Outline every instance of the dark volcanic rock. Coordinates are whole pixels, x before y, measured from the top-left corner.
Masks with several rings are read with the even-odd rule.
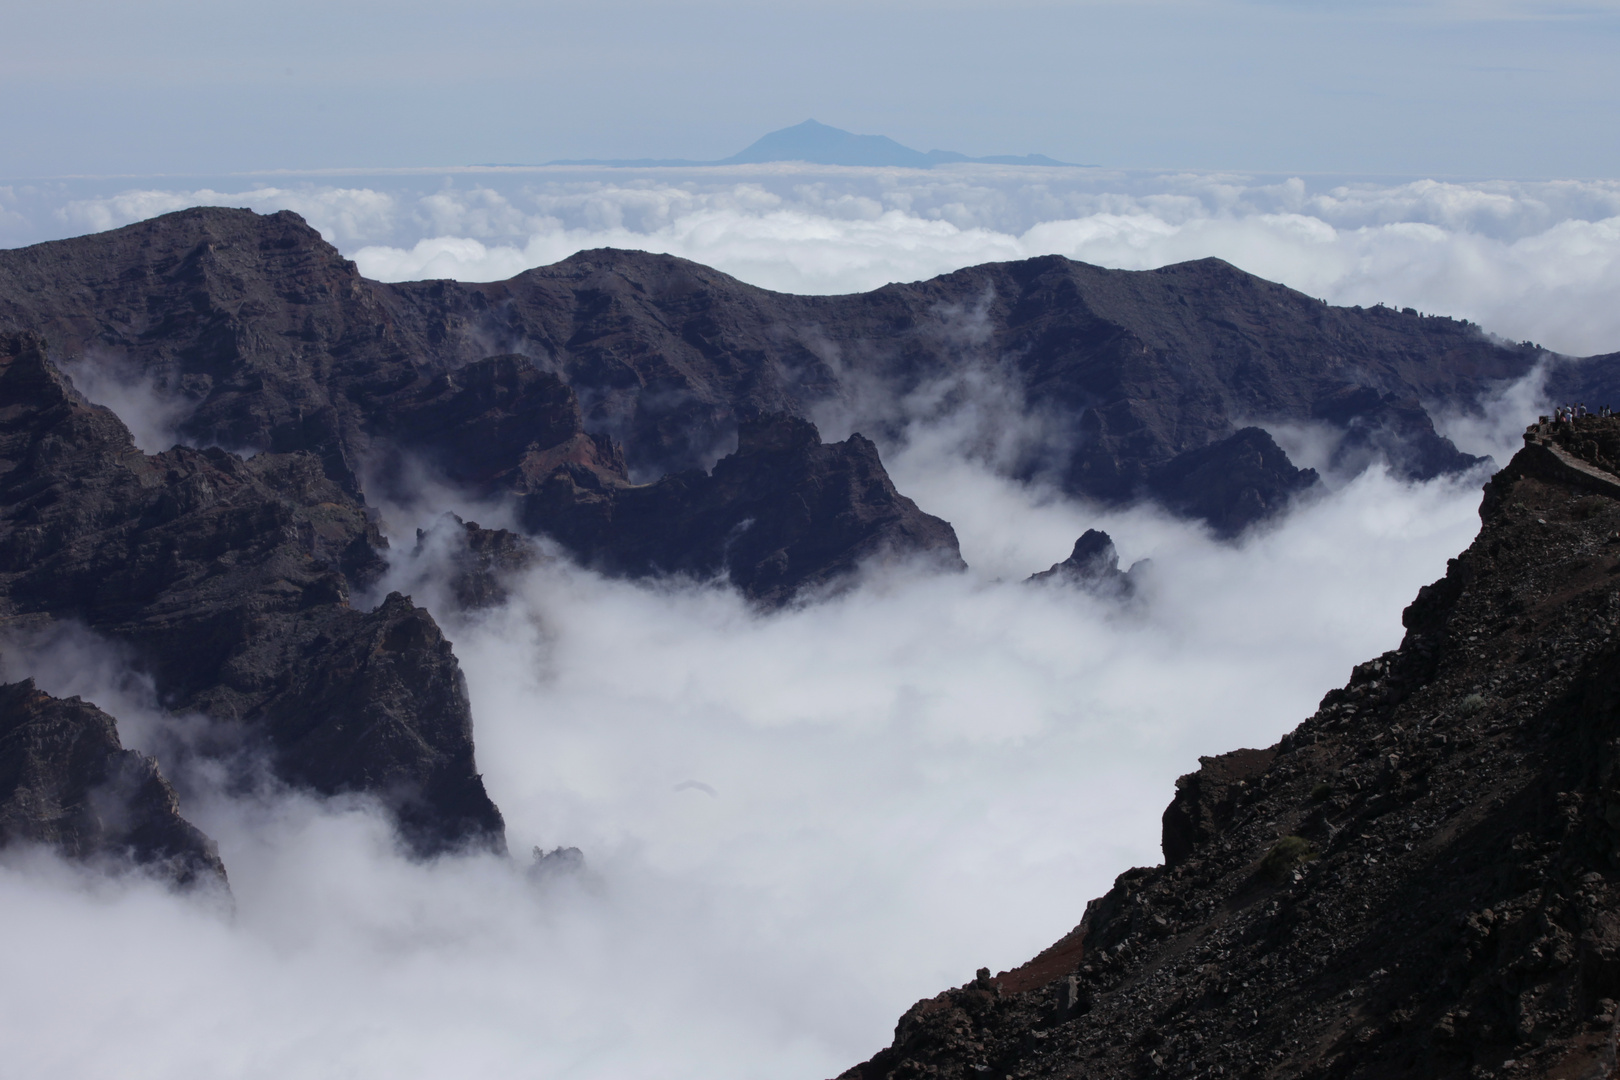
[[[1182,779],[1164,821],[1165,866],[1125,872],[1066,938],[1024,966],[917,1003],[898,1023],[894,1045],[845,1075],[853,1080],[919,1076],[1154,1077],[1611,1077],[1620,1040],[1620,592],[1620,477],[1604,469],[1620,446],[1620,420],[1590,418],[1530,432],[1525,449],[1486,486],[1480,536],[1406,611],[1402,647],[1357,667],[1347,685],[1326,695],[1319,710],[1274,747],[1202,759],[1201,770]]]
[[[1249,784],[1263,775],[1276,755],[1274,750],[1241,749],[1214,757],[1201,757],[1199,771],[1178,778],[1175,797],[1163,815],[1162,844],[1166,866],[1172,868],[1186,861],[1197,849],[1210,843],[1230,821],[1241,797],[1246,794]]]
[[[504,529],[486,529],[474,522],[465,522],[456,515],[446,513],[431,530],[418,529],[416,554],[420,555],[429,544],[446,538],[449,542],[450,574],[448,584],[455,603],[463,610],[475,610],[499,605],[507,599],[506,580],[539,562],[540,556],[533,542],[527,538]]]
[[[516,355],[501,355],[475,361],[384,399],[369,416],[368,429],[386,438],[392,455],[423,459],[452,481],[484,493],[503,492],[521,484],[523,473],[537,467],[528,461],[537,454],[584,438],[580,412],[574,392],[554,374],[542,371],[528,358]],[[615,452],[609,443],[599,450],[610,456]]]
[[[1313,485],[1319,478],[1313,469],[1296,469],[1267,432],[1251,426],[1210,445],[1180,454],[1151,475],[1149,489],[1171,509],[1208,521],[1218,535],[1229,537],[1282,509],[1294,495]]]
[[[1534,346],[1495,343],[1470,324],[1381,308],[1336,308],[1210,259],[1142,272],[1106,270],[1056,257],[987,265],[854,296],[795,297],[750,287],[716,271],[668,256],[609,250],[584,252],[501,283],[371,283],[294,214],[199,208],[87,237],[0,253],[0,326],[44,332],[63,358],[92,353],[121,359],[190,403],[182,431],[195,442],[318,454],[329,476],[355,492],[365,461],[403,446],[470,480],[506,477],[522,458],[573,436],[559,384],[574,390],[584,431],[621,446],[636,480],[710,466],[734,435],[740,418],[764,411],[804,415],[831,401],[857,414],[863,429],[885,435],[906,423],[912,391],[976,380],[1004,383],[1049,429],[1013,471],[1053,473],[1071,493],[1119,502],[1153,491],[1228,532],[1290,491],[1286,469],[1268,461],[1264,479],[1219,484],[1203,499],[1163,486],[1177,458],[1231,438],[1239,423],[1325,419],[1348,430],[1347,455],[1386,453],[1405,476],[1465,467],[1469,459],[1434,432],[1418,401],[1465,405],[1494,381],[1524,375],[1543,354]],[[1581,365],[1587,398],[1598,401],[1606,367]]]
[[[87,403],[46,357],[39,339],[15,336],[0,339],[0,625],[23,633],[70,619],[132,647],[168,707],[231,721],[249,746],[266,752],[280,777],[324,793],[372,793],[395,811],[411,847],[424,854],[467,843],[502,846],[502,823],[474,768],[470,712],[459,666],[429,614],[396,594],[371,613],[349,606],[350,586],[369,584],[381,572],[380,539],[364,508],[324,475],[320,460],[307,453],[261,454],[246,461],[217,449],[177,448],[155,456],[142,455],[112,412]]]
[[[28,842],[52,847],[68,857],[88,861],[133,862],[186,885],[208,882],[225,884],[225,871],[212,841],[180,816],[177,796],[150,757],[122,747],[113,718],[80,698],[57,699],[37,689],[31,680],[0,685],[0,846]]]
[[[1130,596],[1136,588],[1131,573],[1138,569],[1134,565],[1129,572],[1120,571],[1117,552],[1110,536],[1105,532],[1089,528],[1076,542],[1070,556],[1062,562],[1053,565],[1049,570],[1035,573],[1027,580],[1031,582],[1058,580],[1078,585],[1100,595],[1122,597]]]
[[[823,444],[813,423],[783,414],[765,414],[741,423],[737,450],[717,463],[709,474],[694,470],[670,475],[653,484],[636,486],[604,470],[573,463],[560,467],[523,502],[525,525],[551,534],[583,560],[613,572],[640,575],[661,572],[708,578],[723,574],[750,599],[780,605],[802,590],[826,586],[870,557],[925,555],[948,569],[964,569],[954,531],[948,523],[921,512],[911,500],[898,493],[881,465],[874,444],[857,434],[838,444]]]

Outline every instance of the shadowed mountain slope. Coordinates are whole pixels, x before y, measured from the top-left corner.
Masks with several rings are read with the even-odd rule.
[[[672,474],[650,485],[634,486],[602,469],[576,463],[558,471],[523,500],[524,524],[553,535],[585,561],[611,572],[640,576],[658,572],[683,574],[702,579],[722,574],[748,597],[768,605],[780,605],[805,590],[822,590],[852,573],[866,560],[923,555],[945,570],[965,570],[952,525],[923,512],[893,487],[871,442],[858,435],[832,445],[824,444],[812,423],[783,414],[767,414],[741,422],[738,449],[717,463],[709,474],[695,469]]]

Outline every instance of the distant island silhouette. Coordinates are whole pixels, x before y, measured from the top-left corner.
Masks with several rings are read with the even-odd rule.
[[[1072,165],[1040,154],[975,156],[937,149],[924,152],[909,148],[886,136],[856,134],[811,120],[767,134],[740,152],[724,159],[703,161],[683,159],[570,159],[551,161],[547,165],[582,165],[612,167],[686,167],[797,161],[820,165],[930,167],[941,164],[968,163],[1050,166]]]

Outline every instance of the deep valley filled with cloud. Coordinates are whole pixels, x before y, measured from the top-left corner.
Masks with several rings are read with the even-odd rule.
[[[1257,2],[778,5],[625,0],[593,10],[481,0],[465,12],[344,2],[250,13],[166,0],[144,13],[93,1],[22,13],[0,56],[0,606],[0,1075],[35,1078],[828,1078],[1610,1076],[1620,1045],[1620,547],[1620,181],[1613,146],[1615,5],[1424,3],[1404,8]],[[747,140],[811,114],[865,135],[808,122],[754,144],[894,156],[910,165],[769,160]]]

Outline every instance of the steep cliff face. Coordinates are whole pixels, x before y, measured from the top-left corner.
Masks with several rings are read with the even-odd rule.
[[[24,633],[68,619],[131,647],[167,707],[229,721],[241,747],[267,754],[279,776],[323,793],[368,791],[394,809],[410,844],[423,854],[468,843],[502,846],[502,823],[474,768],[470,710],[458,664],[430,615],[396,594],[371,613],[349,606],[350,588],[371,583],[382,570],[381,539],[363,507],[324,475],[320,461],[308,453],[262,454],[247,461],[220,450],[175,449],[151,457],[138,451],[117,416],[85,401],[47,358],[40,339],[17,334],[0,339],[0,628]]]
[[[1620,442],[1620,421],[1592,419],[1528,434],[1526,447],[1486,488],[1479,539],[1407,608],[1402,647],[1363,664],[1278,746],[1204,759],[1201,770],[1182,779],[1164,821],[1165,865],[1127,871],[1066,938],[1023,966],[917,1003],[898,1023],[894,1045],[845,1075],[853,1080],[918,1076],[1611,1077],[1620,1044],[1620,590],[1620,478],[1606,471]]]
[[[862,561],[886,556],[928,558],[944,570],[965,570],[951,524],[923,512],[893,487],[871,442],[858,435],[838,444],[825,445],[811,422],[781,414],[767,414],[742,422],[737,450],[717,463],[710,473],[693,470],[666,477],[651,485],[636,486],[604,470],[578,465],[558,469],[523,502],[524,523],[558,538],[587,563],[624,574],[677,573],[704,579],[721,574],[748,597],[776,606],[809,589],[823,588],[854,571]]]
[[[213,842],[180,815],[178,798],[151,758],[121,746],[113,718],[79,698],[59,699],[39,691],[30,680],[0,686],[0,846],[28,843],[48,846],[76,860],[117,864],[127,860],[184,885],[225,884],[225,872]]]
[[[1113,501],[1150,495],[1229,532],[1276,508],[1307,479],[1279,450],[1240,440],[1227,454],[1248,478],[1185,490],[1175,482],[1221,458],[1208,452],[1256,421],[1323,422],[1344,434],[1338,463],[1351,468],[1380,453],[1404,476],[1429,477],[1473,462],[1434,431],[1425,403],[1465,404],[1493,381],[1524,375],[1541,355],[1533,347],[1497,344],[1469,324],[1386,309],[1338,309],[1210,259],[1144,272],[1111,271],[1055,257],[988,265],[856,296],[804,297],[767,292],[684,260],[632,251],[592,250],[498,283],[371,283],[295,215],[199,208],[100,234],[0,253],[0,326],[42,332],[60,358],[96,353],[122,360],[187,402],[181,430],[196,443],[317,454],[329,477],[355,492],[369,458],[405,446],[473,479],[507,475],[529,451],[543,451],[577,434],[562,385],[578,400],[580,429],[621,447],[637,481],[711,465],[735,435],[741,418],[771,411],[805,416],[833,404],[857,416],[869,435],[899,429],[908,395],[988,380],[1005,385],[1045,427],[1013,471],[1049,471],[1073,493]]]

